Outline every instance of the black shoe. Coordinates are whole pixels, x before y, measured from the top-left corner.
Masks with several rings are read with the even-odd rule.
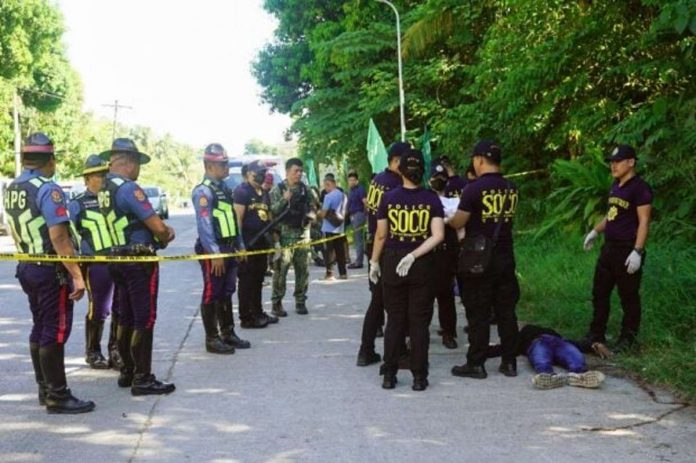
[[[101,352],[95,351],[86,353],[85,362],[93,369],[108,369],[110,368],[108,360],[103,356]]]
[[[451,370],[452,375],[462,377],[466,377],[478,379],[483,379],[487,378],[487,373],[484,366],[480,366],[470,365],[468,363],[460,366],[454,366]]]
[[[304,315],[308,314],[308,311],[305,304],[303,303],[296,303],[295,310],[297,314]]]
[[[382,326],[379,326],[377,329],[376,334],[376,338],[383,338],[384,336],[384,331]]]
[[[398,381],[396,375],[392,374],[385,374],[383,379],[382,388],[385,389],[393,389],[395,388]]]
[[[347,265],[347,268],[352,269],[362,269],[363,267],[363,265],[359,265],[354,263],[350,263],[352,264]]]
[[[131,393],[133,396],[169,394],[175,391],[175,385],[170,383],[164,383],[156,379],[154,374],[143,374],[134,379],[131,389]]]
[[[120,373],[117,382],[119,387],[124,388],[131,387],[133,382],[134,375],[132,370],[128,370],[124,368]]]
[[[237,349],[247,349],[251,347],[251,345],[249,341],[239,338],[234,331],[234,329],[231,329],[230,333],[222,335],[222,341],[227,344]]]
[[[443,345],[448,349],[455,349],[459,346],[458,345],[453,335],[447,334],[443,334],[442,339]]]
[[[265,312],[262,312],[260,316],[266,319],[268,324],[275,324],[279,322],[279,318],[273,315],[269,314]]]
[[[517,375],[517,370],[516,365],[517,364],[513,363],[504,362],[500,364],[499,371],[500,372],[507,377],[516,377]]]
[[[285,311],[283,307],[282,302],[278,301],[280,302],[274,302],[272,305],[272,314],[277,317],[285,317],[289,314]]]
[[[250,320],[241,320],[240,326],[245,329],[257,329],[266,328],[268,324],[268,320],[263,317],[255,317]]]
[[[423,377],[414,377],[412,388],[413,391],[422,391],[426,390],[429,384],[427,378]]]
[[[377,363],[381,361],[381,357],[377,352],[371,351],[366,353],[360,352],[357,359],[357,366],[362,367]]]
[[[234,346],[228,344],[223,342],[220,338],[216,336],[217,337],[206,337],[205,343],[206,351],[210,353],[221,354],[225,354],[227,355],[234,354],[235,350]]]
[[[617,353],[625,353],[630,351],[635,348],[637,344],[636,340],[632,337],[620,336],[616,343],[613,346],[612,350]]]
[[[93,411],[95,407],[95,403],[91,401],[83,401],[73,396],[70,389],[66,387],[63,388],[50,390],[47,394],[45,400],[46,409],[49,414],[79,414]]]
[[[110,368],[115,370],[120,371],[123,366],[123,362],[117,348],[109,349],[109,358],[108,360]]]

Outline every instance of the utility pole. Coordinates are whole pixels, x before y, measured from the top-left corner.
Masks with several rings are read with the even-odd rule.
[[[119,108],[128,109],[133,109],[131,106],[121,105],[118,100],[114,100],[114,104],[105,104],[101,106],[110,107],[114,109],[114,113],[112,133],[112,140],[116,138],[116,134],[117,122],[118,112]]]
[[[396,7],[388,0],[376,0],[379,2],[385,4],[391,8],[395,15],[397,42],[398,79],[399,89],[400,113],[401,139],[402,143],[406,141],[405,110],[405,99],[403,85],[403,78],[401,44],[400,16]]]
[[[19,94],[16,87],[14,91],[13,102],[13,112],[14,134],[15,167],[15,177],[18,177],[21,173],[21,134],[19,122],[19,111],[20,99]]]

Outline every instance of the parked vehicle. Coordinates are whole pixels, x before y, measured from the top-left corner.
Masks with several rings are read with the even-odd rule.
[[[153,208],[160,217],[168,220],[169,216],[167,194],[160,187],[154,186],[144,186],[143,189],[151,204]]]

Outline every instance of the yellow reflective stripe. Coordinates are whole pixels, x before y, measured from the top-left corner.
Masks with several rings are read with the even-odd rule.
[[[116,221],[116,216],[115,211],[112,210],[106,218],[107,225],[109,230],[111,234],[112,242],[115,245],[122,246],[126,245],[125,229],[128,225],[128,220],[126,216],[122,217]]]
[[[237,235],[236,224],[233,209],[230,204],[218,201],[218,207],[213,210],[213,215],[218,221],[220,223],[222,238],[229,238]]]
[[[95,248],[94,251],[100,251],[104,249],[112,247],[112,243],[109,228],[103,215],[98,212],[90,210],[85,210],[85,218],[81,221],[81,225],[88,229],[91,234],[93,243]]]

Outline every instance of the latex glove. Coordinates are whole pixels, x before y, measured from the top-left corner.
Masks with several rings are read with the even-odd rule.
[[[591,250],[594,245],[595,240],[598,238],[599,234],[593,229],[586,235],[583,246],[584,250],[587,251]]]
[[[642,257],[638,252],[634,250],[629,255],[625,262],[625,266],[627,267],[627,271],[629,274],[633,274],[639,270],[641,266],[642,261]]]
[[[412,265],[415,261],[415,257],[413,254],[409,253],[400,261],[396,268],[396,272],[399,276],[404,277],[407,275]]]
[[[381,276],[381,271],[379,263],[377,262],[370,261],[369,279],[373,284],[377,284]]]
[[[282,255],[281,246],[279,242],[274,243],[274,247],[276,250],[273,255],[272,261],[275,263],[279,261],[282,257]]]

